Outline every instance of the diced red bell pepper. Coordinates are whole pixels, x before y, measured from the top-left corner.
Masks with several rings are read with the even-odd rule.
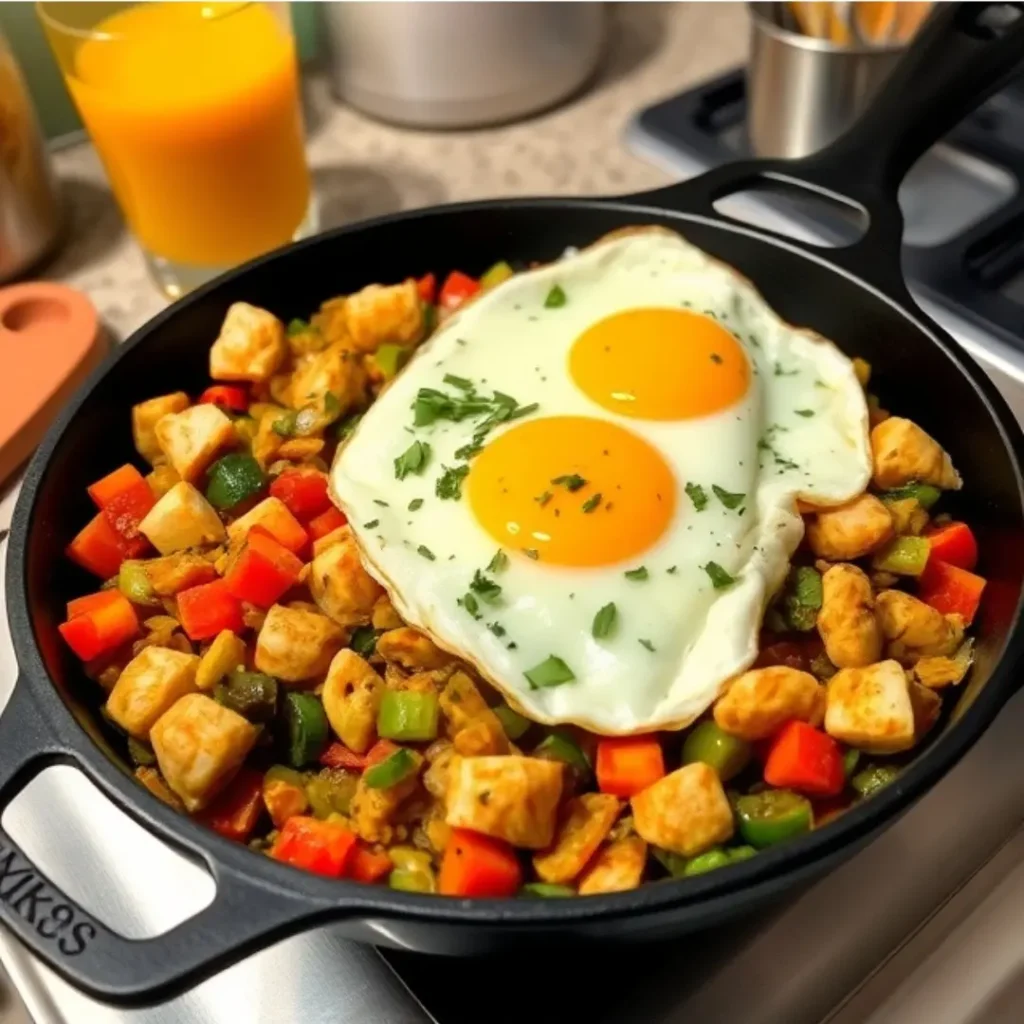
[[[930,557],[965,570],[973,570],[977,564],[978,554],[978,545],[970,527],[965,522],[952,522],[927,529],[924,535],[929,542],[930,550]]]
[[[277,838],[271,851],[271,856],[286,863],[324,876],[340,878],[344,873],[355,848],[356,840],[355,834],[339,823],[319,820],[306,816],[293,816],[286,821]]]
[[[600,740],[597,747],[596,770],[598,785],[601,792],[628,798],[642,791],[666,774],[661,744],[655,736],[636,736],[632,737],[607,737]]]
[[[417,290],[420,298],[423,303],[429,305],[434,304],[437,290],[436,277],[434,273],[430,272],[417,280]]]
[[[139,634],[139,623],[135,609],[124,595],[113,589],[78,599],[68,604],[69,620],[57,627],[65,641],[82,661],[90,661],[118,647]]]
[[[225,629],[238,634],[244,629],[241,603],[228,589],[223,578],[193,587],[178,593],[177,602],[180,621],[187,636],[194,641],[212,638]]]
[[[505,842],[462,828],[454,828],[446,846],[439,877],[439,890],[441,894],[465,897],[507,897],[515,894],[523,881],[521,867],[513,848]]]
[[[811,796],[826,797],[838,795],[846,785],[841,747],[831,736],[802,721],[791,721],[781,728],[772,740],[764,769],[764,779],[770,785],[778,788],[791,789]]]
[[[368,768],[387,759],[399,749],[398,745],[391,741],[386,739],[379,739],[369,750],[365,756],[365,767]]]
[[[249,532],[242,548],[223,579],[228,591],[241,601],[246,601],[261,608],[269,608],[288,590],[298,582],[303,566],[301,560],[262,529],[257,527]]]
[[[140,537],[139,524],[158,500],[151,488],[136,467],[126,464],[95,483],[88,488],[89,495],[101,510],[111,525],[120,536],[130,541]]]
[[[341,768],[358,771],[362,771],[366,766],[366,756],[353,751],[340,742],[336,741],[330,744],[319,757],[320,764],[326,767],[335,768]]]
[[[214,404],[222,409],[237,413],[243,413],[247,411],[249,406],[249,398],[245,389],[237,386],[216,385],[208,388],[204,391],[198,400],[200,404]]]
[[[481,286],[477,280],[457,270],[450,273],[441,288],[438,303],[443,309],[450,312],[457,308],[479,291]]]
[[[314,541],[347,524],[347,517],[339,510],[333,507],[308,522],[308,531]]]
[[[918,598],[944,614],[958,614],[963,618],[965,625],[971,625],[978,610],[986,583],[985,579],[964,569],[947,563],[932,556],[919,579]]]
[[[311,467],[286,470],[271,483],[269,493],[283,502],[298,520],[307,521],[319,516],[331,507],[331,502],[328,492],[328,481],[325,473]]]
[[[207,808],[198,815],[198,819],[225,838],[239,842],[245,842],[253,831],[263,810],[262,791],[262,773],[249,768],[242,768],[235,777]]]
[[[378,881],[390,872],[393,865],[390,856],[385,852],[376,852],[358,842],[348,864],[347,875],[355,880],[366,883],[373,883]]]
[[[148,543],[142,535],[129,539],[122,537],[111,524],[102,510],[79,532],[66,549],[68,557],[86,570],[103,579],[109,579],[117,574],[123,560],[138,557],[146,551]]]

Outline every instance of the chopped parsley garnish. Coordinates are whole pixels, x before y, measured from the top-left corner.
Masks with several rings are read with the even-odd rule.
[[[785,376],[794,376],[799,374],[799,369],[785,370],[777,360],[774,364],[774,375],[778,377]]]
[[[667,568],[666,572],[669,574],[675,574],[677,571],[677,566],[674,565]]]
[[[556,686],[575,680],[575,675],[566,663],[560,658],[554,655],[550,655],[545,660],[524,673],[532,689]]]
[[[499,622],[495,621],[487,624],[487,628],[491,633],[500,638],[506,636],[507,630]]]
[[[727,509],[733,510],[740,506],[745,499],[745,494],[728,492],[717,485],[713,485],[712,488],[714,494]]]
[[[644,648],[653,653],[655,650],[653,643],[648,639],[644,639],[640,638],[639,642]]]
[[[577,474],[567,474],[552,479],[551,483],[555,485],[565,486],[571,492],[575,492],[586,485],[587,481]]]
[[[807,409],[799,409],[795,411],[796,415],[806,418],[813,417],[815,414],[813,410]]]
[[[343,441],[347,439],[355,429],[362,417],[363,413],[357,413],[347,417],[339,422],[336,429],[336,435],[339,441]]]
[[[493,573],[504,571],[509,566],[509,559],[506,553],[499,549],[493,557],[487,567],[487,571]]]
[[[594,638],[599,639],[607,638],[613,630],[617,619],[617,611],[615,603],[609,603],[601,608],[594,617],[592,628],[592,634]]]
[[[423,557],[431,561],[436,560],[436,556],[427,546],[420,544],[417,549],[417,553]]]
[[[528,415],[539,407],[536,403],[521,407],[515,398],[497,391],[490,397],[479,395],[472,391],[456,394],[449,394],[433,388],[420,388],[413,403],[414,426],[420,427],[427,426],[438,420],[461,421],[468,418],[486,414],[474,439],[477,444],[492,426]]]
[[[483,448],[483,442],[486,437],[488,430],[484,429],[475,433],[471,442],[457,449],[453,456],[457,459],[466,460],[475,457]]]
[[[731,575],[715,561],[710,561],[701,568],[707,573],[715,589],[722,589],[731,585],[736,582],[736,578]]]
[[[461,600],[462,606],[475,618],[479,618],[479,605],[475,596],[471,593],[466,593]]]
[[[325,414],[333,419],[339,415],[341,411],[341,403],[335,394],[329,390],[324,393],[324,410]]]
[[[287,336],[293,337],[310,329],[310,325],[305,321],[298,318],[294,318],[287,324]]]
[[[556,284],[549,291],[544,303],[544,308],[561,308],[566,304],[567,300],[566,294],[562,288]]]
[[[685,492],[693,504],[696,511],[702,511],[707,506],[708,498],[702,486],[691,482],[686,484],[685,488]]]
[[[428,464],[432,450],[428,443],[417,440],[401,455],[394,460],[395,475],[398,480],[402,480],[411,473],[421,474]]]
[[[535,501],[542,507],[543,507],[554,497],[550,491],[544,491],[542,494],[534,498]]]
[[[602,499],[602,494],[598,492],[585,501],[582,506],[582,511],[585,513],[589,513],[595,510],[599,505]]]
[[[374,499],[374,503],[381,507],[385,507],[386,508],[390,506],[387,501],[380,499]]]
[[[521,549],[525,555],[532,560],[539,560],[539,553],[538,549],[528,548]]]
[[[424,504],[424,499],[420,498],[416,498],[409,502],[408,509],[410,511],[416,511]]]
[[[442,467],[443,471],[441,476],[436,480],[435,491],[438,498],[457,500],[461,497],[462,482],[469,472],[469,466],[460,466],[456,467]]]
[[[297,422],[297,412],[294,410],[290,410],[272,424],[272,431],[282,437],[292,437],[296,434]]]
[[[717,353],[711,353],[710,357],[713,362],[720,365],[724,362],[722,356]]]
[[[627,579],[635,581],[644,581],[648,579],[649,574],[647,568],[643,566],[638,567],[638,568],[626,571],[624,574]]]
[[[353,651],[363,657],[368,658],[374,653],[379,633],[371,626],[359,626],[353,630],[350,640],[350,646]]]
[[[376,528],[379,524],[379,520],[375,519],[362,524],[365,529],[372,529]]]
[[[446,373],[443,378],[444,383],[448,384],[466,392],[474,392],[475,388],[472,382],[465,378],[448,373]]]
[[[500,598],[502,588],[499,584],[489,579],[477,570],[470,585],[470,590],[477,594],[481,599],[490,604],[496,603]]]

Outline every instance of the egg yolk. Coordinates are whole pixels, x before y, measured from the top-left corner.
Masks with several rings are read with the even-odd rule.
[[[496,438],[474,459],[465,485],[474,517],[502,548],[547,563],[568,566],[596,566],[616,563],[640,554],[658,540],[672,519],[676,504],[676,482],[669,466],[654,448],[630,431],[608,421],[577,416],[530,419]]]
[[[731,406],[747,392],[750,373],[748,359],[736,339],[712,317],[688,310],[656,307],[631,309],[608,316],[585,330],[575,341],[569,355],[569,372],[579,388],[600,406],[628,417],[656,420],[674,420],[705,416]]]

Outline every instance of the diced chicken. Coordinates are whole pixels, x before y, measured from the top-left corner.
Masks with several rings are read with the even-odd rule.
[[[374,603],[371,615],[371,623],[376,630],[390,630],[399,628],[404,624],[391,602],[387,594],[381,594]]]
[[[347,298],[345,305],[347,329],[353,344],[360,352],[373,352],[384,342],[410,346],[420,340],[424,329],[423,306],[419,296],[415,280],[409,279],[400,284],[389,286],[371,284]]]
[[[302,416],[310,430],[321,429],[332,421],[365,404],[366,386],[366,373],[359,356],[348,348],[340,345],[334,345],[329,348],[301,360],[294,371],[289,395],[291,407],[310,411]],[[327,398],[328,392],[333,398]]]
[[[873,495],[863,494],[844,505],[831,509],[820,510],[807,524],[807,537],[810,548],[818,557],[833,561],[846,561],[858,558],[868,553],[892,537],[893,533],[892,518],[885,504]]]
[[[563,765],[559,762],[515,755],[455,758],[451,766],[446,821],[450,826],[468,828],[506,841],[517,847],[544,849],[550,845],[554,836],[557,810],[563,783]]]
[[[160,498],[170,490],[173,486],[181,481],[180,475],[170,466],[165,464],[159,464],[144,478],[156,498]]]
[[[897,500],[887,500],[885,503],[890,513],[896,535],[920,535],[930,519],[928,513],[916,498],[904,498]]]
[[[286,536],[294,532],[301,526],[288,508],[279,498],[271,496],[261,501],[246,513],[231,523],[227,529],[227,536],[233,549],[237,548],[254,527],[260,527],[275,537],[279,535]]]
[[[919,658],[913,666],[913,675],[923,685],[933,689],[937,689],[951,685],[957,685],[963,681],[971,665],[973,659],[972,642],[967,640],[953,656],[930,656]]]
[[[382,587],[367,572],[363,566],[354,540],[348,527],[344,527],[346,534],[341,540],[315,556],[311,565],[308,583],[311,595],[319,608],[334,621],[345,627],[367,622],[370,618],[376,601],[383,593]]]
[[[454,746],[458,753],[467,756],[497,755],[509,753],[511,749],[507,736],[496,714],[489,708],[470,720],[453,735]]]
[[[189,407],[190,401],[188,395],[183,391],[154,398],[135,405],[132,409],[132,429],[135,446],[140,455],[155,466],[165,461],[165,456],[156,434],[156,424],[166,415],[182,412]]]
[[[846,564],[838,564],[831,567],[822,577],[823,600],[816,624],[829,660],[839,668],[862,667],[878,661],[881,655],[882,637],[874,611],[874,597],[870,580],[857,566]]]
[[[453,661],[452,655],[436,646],[428,636],[410,627],[401,627],[384,633],[378,638],[376,650],[385,661],[396,663],[406,670],[413,671],[437,669]]]
[[[915,720],[906,673],[896,660],[887,660],[867,667],[843,669],[831,678],[827,686],[828,699],[824,723],[826,731],[835,738],[851,746],[873,753],[892,753],[908,749],[915,743]]]
[[[563,809],[553,847],[533,856],[533,863],[536,873],[543,881],[553,883],[568,883],[577,877],[605,839],[619,814],[622,805],[616,797],[601,793],[585,793],[569,800]]]
[[[446,801],[449,783],[450,770],[455,751],[450,741],[441,739],[434,742],[427,750],[425,755],[428,765],[423,777],[424,786],[429,794],[442,803]]]
[[[358,753],[365,753],[376,739],[377,715],[385,688],[383,680],[367,661],[351,650],[341,650],[331,661],[322,694],[323,705],[331,728],[345,745]]]
[[[580,895],[626,891],[637,888],[641,883],[647,860],[647,844],[638,836],[631,836],[607,844],[599,851],[580,879],[578,889]]]
[[[301,462],[309,460],[320,454],[325,446],[325,441],[321,438],[305,437],[287,439],[280,447],[277,453],[277,458],[294,462]]]
[[[360,838],[369,843],[390,843],[395,835],[395,818],[403,802],[419,789],[419,773],[423,765],[423,756],[416,752],[410,752],[416,763],[415,770],[395,785],[384,788],[374,788],[367,785],[364,776],[360,778],[350,806],[350,818],[353,829]]]
[[[157,646],[147,646],[124,667],[107,700],[106,710],[110,717],[128,733],[138,739],[147,740],[154,724],[179,698],[196,690],[196,674],[199,660],[197,656]]]
[[[138,526],[140,530],[161,554],[168,555],[184,549],[218,543],[226,537],[224,527],[216,511],[196,488],[189,483],[183,482],[176,485],[156,502]]]
[[[202,656],[196,674],[196,684],[201,691],[211,691],[220,681],[237,668],[244,667],[246,660],[246,646],[243,640],[230,630],[223,630],[216,637],[206,652]]]
[[[955,652],[962,642],[964,633],[962,619],[955,615],[946,616],[912,595],[896,590],[884,590],[876,596],[876,614],[883,636],[887,643],[888,656],[910,665],[920,657],[949,655]]]
[[[157,596],[168,597],[173,596],[183,590],[212,581],[217,575],[214,566],[207,558],[192,552],[180,551],[167,556],[148,560],[142,563],[152,589]]]
[[[694,856],[731,837],[734,830],[733,814],[720,780],[714,769],[702,762],[696,762],[685,766],[660,779],[631,798],[635,830],[647,842],[683,856]]]
[[[167,414],[156,424],[155,431],[160,446],[172,466],[184,481],[194,481],[199,479],[221,450],[234,446],[237,436],[232,421],[215,404],[203,403],[177,413]]]
[[[782,665],[749,670],[729,682],[727,691],[713,706],[714,721],[727,733],[751,741],[767,738],[788,720],[797,719],[817,725],[821,722],[825,707],[825,690],[814,676],[809,673]]]
[[[258,419],[255,435],[251,443],[251,453],[262,469],[266,470],[276,456],[285,441],[285,437],[278,433],[274,426],[287,414],[287,410],[281,408],[274,411],[264,412]]]
[[[471,677],[465,672],[460,670],[453,673],[442,691],[439,698],[442,713],[447,721],[449,734],[453,736],[466,727],[476,718],[489,710],[488,706]]]
[[[325,674],[344,639],[344,631],[325,616],[305,610],[275,604],[268,610],[257,639],[254,662],[256,668],[285,682],[299,683]]]
[[[348,331],[346,312],[347,299],[344,295],[324,301],[319,310],[311,319],[311,323],[329,345],[336,344],[341,344],[351,348],[353,344]]]
[[[908,690],[914,716],[915,742],[920,742],[934,726],[940,717],[942,706],[942,698],[933,690],[911,679]]]
[[[351,536],[351,529],[347,525],[343,525],[333,530],[329,533],[313,541],[312,549],[314,557],[318,556],[323,553],[331,547],[344,541]]]
[[[152,729],[151,740],[160,770],[171,789],[181,798],[187,810],[193,812],[201,809],[222,789],[238,770],[254,744],[258,731],[240,715],[203,694],[195,693],[183,697],[161,716]]]
[[[243,302],[236,302],[229,307],[219,334],[210,351],[210,376],[216,380],[249,381],[256,382],[267,381],[283,363],[288,353],[284,325],[270,312]]]
[[[960,489],[962,482],[948,454],[930,435],[912,421],[899,417],[891,416],[871,430],[871,444],[874,464],[873,481],[879,489],[890,489],[912,482],[928,483],[943,489]]]

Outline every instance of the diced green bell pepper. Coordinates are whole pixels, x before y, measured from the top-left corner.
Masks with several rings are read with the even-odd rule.
[[[322,704],[313,694],[298,692],[289,692],[285,695],[284,708],[284,716],[288,732],[288,743],[289,761],[293,767],[299,768],[315,760],[325,747],[328,736],[328,720]]]
[[[411,775],[416,769],[416,761],[411,752],[405,748],[400,748],[384,760],[366,769],[363,774],[363,780],[368,787],[382,789],[397,785]]]
[[[308,322],[298,318],[294,318],[287,324],[287,336],[292,337],[309,330],[310,326]]]
[[[899,776],[899,769],[891,765],[873,765],[867,767],[852,777],[850,786],[863,798],[870,797],[894,781]]]
[[[134,764],[141,766],[153,766],[156,762],[156,757],[151,747],[133,737],[128,737],[127,746],[128,753]]]
[[[896,501],[911,498],[915,499],[926,509],[932,508],[941,496],[941,491],[932,485],[922,483],[912,482],[901,487],[885,491],[880,496],[882,501]]]
[[[843,755],[843,759],[844,775],[847,780],[851,779],[858,766],[861,756],[860,751],[854,748],[848,748]]]
[[[332,814],[348,815],[352,798],[358,785],[358,780],[356,776],[341,769],[325,768],[312,778],[304,779],[305,789],[314,816],[321,819],[327,819]]]
[[[702,762],[713,768],[723,783],[731,779],[741,772],[749,762],[752,755],[751,743],[726,733],[712,720],[705,720],[692,729],[684,742],[682,750],[682,764]]]
[[[576,891],[570,886],[555,883],[533,882],[522,885],[519,896],[531,898],[563,898],[577,896]]]
[[[209,469],[206,496],[211,505],[220,510],[230,510],[261,492],[266,485],[266,476],[256,460],[250,454],[232,453],[216,461]]]
[[[376,366],[385,379],[389,380],[394,378],[407,361],[411,353],[410,349],[400,345],[387,343],[380,346],[374,354],[373,359]]]
[[[494,287],[512,277],[515,273],[512,267],[505,261],[499,261],[492,266],[480,277],[479,282],[482,290],[485,291]]]
[[[386,690],[383,695],[378,712],[377,729],[379,737],[406,742],[423,742],[435,739],[438,733],[439,703],[437,695],[432,693]]]
[[[435,892],[435,880],[432,872],[403,869],[393,869],[388,876],[388,883],[389,887],[396,890],[410,892],[431,893]]]
[[[215,687],[214,696],[218,702],[254,723],[266,723],[273,719],[277,711],[278,685],[274,678],[266,674],[236,669],[231,672],[227,678]]]
[[[896,537],[885,545],[873,555],[872,565],[874,569],[899,575],[920,576],[924,571],[928,560],[930,549],[929,541],[923,537],[907,535]]]
[[[808,799],[792,791],[768,789],[758,793],[741,796],[737,799],[735,808],[742,838],[751,846],[761,849],[789,840],[810,831],[813,821],[812,805]]]
[[[741,845],[741,846],[730,848],[725,851],[729,859],[730,863],[739,863],[750,859],[756,855],[757,851],[753,846],[747,845]]]
[[[822,606],[823,594],[821,575],[811,566],[796,566],[789,572],[781,602],[781,612],[784,620],[789,629],[799,631],[811,631],[815,626],[818,612]]]
[[[564,762],[579,778],[584,778],[590,774],[591,765],[585,753],[574,739],[566,733],[558,732],[552,732],[534,749],[533,756],[539,758]]]
[[[687,859],[682,871],[682,877],[690,877],[706,873],[731,863],[729,856],[723,849],[716,847],[701,854]]]
[[[528,730],[532,724],[530,720],[521,715],[505,704],[501,704],[492,709],[498,718],[508,739],[514,742],[521,738]]]
[[[145,605],[157,603],[148,574],[143,563],[135,560],[127,560],[122,562],[118,575],[117,588],[132,604]]]

